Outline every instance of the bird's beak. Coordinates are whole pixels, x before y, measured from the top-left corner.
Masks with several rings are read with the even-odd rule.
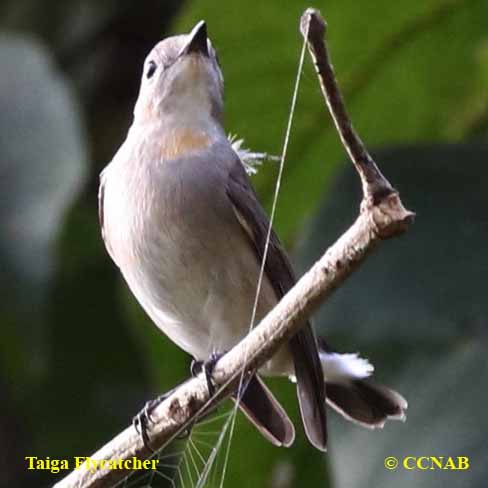
[[[183,48],[180,53],[180,55],[196,54],[200,54],[207,57],[209,56],[207,38],[207,29],[205,21],[203,20],[197,23],[189,35],[189,39],[187,43]]]

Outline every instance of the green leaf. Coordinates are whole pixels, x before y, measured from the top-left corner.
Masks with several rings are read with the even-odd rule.
[[[317,329],[339,351],[359,351],[375,365],[375,379],[401,392],[409,402],[406,423],[389,422],[383,431],[368,432],[335,416],[330,438],[332,476],[339,486],[357,487],[416,486],[424,488],[469,486],[482,488],[486,484],[488,447],[486,436],[488,425],[486,415],[488,371],[485,358],[488,352],[488,310],[486,278],[488,271],[488,255],[486,251],[488,195],[486,191],[488,144],[401,147],[379,151],[376,156],[382,170],[399,191],[406,207],[416,212],[416,221],[407,234],[394,240],[381,243],[376,251],[320,309],[316,316]],[[360,193],[358,177],[350,164],[337,178],[321,209],[311,222],[299,252],[302,270],[308,268],[347,227],[357,215]],[[394,456],[402,460],[406,456],[470,456],[472,469],[462,472],[435,470],[427,472],[400,468],[390,472],[383,467],[386,456]]]

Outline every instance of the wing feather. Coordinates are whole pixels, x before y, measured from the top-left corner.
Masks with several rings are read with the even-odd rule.
[[[295,374],[297,379],[299,404],[306,433],[313,445],[322,450],[326,449],[327,436],[326,419],[326,403],[325,384],[318,351],[317,341],[311,324],[307,322],[303,327],[289,342],[290,349],[294,360]],[[242,164],[236,156],[236,161],[228,177],[227,194],[232,204],[238,220],[248,236],[251,245],[255,251],[258,262],[262,262],[269,225],[269,221],[258,200]],[[269,246],[265,267],[265,273],[279,300],[294,284],[296,280],[291,264],[276,234],[271,230]]]

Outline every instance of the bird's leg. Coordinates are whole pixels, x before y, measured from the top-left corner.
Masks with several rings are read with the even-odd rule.
[[[191,376],[196,377],[202,372],[204,361],[200,361],[195,359],[192,359],[190,367]]]
[[[207,361],[201,361],[193,360],[191,364],[191,372],[193,376],[197,376],[203,371],[206,379],[208,391],[210,396],[213,396],[215,392],[215,386],[212,380],[212,374],[216,364],[221,357],[225,354],[225,352],[221,352],[213,351],[210,357]]]

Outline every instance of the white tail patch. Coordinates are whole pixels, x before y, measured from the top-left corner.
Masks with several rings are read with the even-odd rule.
[[[362,358],[356,353],[348,353],[344,354],[338,353],[320,351],[320,358],[324,374],[326,381],[338,382],[356,379],[363,379],[371,376],[374,370],[374,366],[366,359]]]

